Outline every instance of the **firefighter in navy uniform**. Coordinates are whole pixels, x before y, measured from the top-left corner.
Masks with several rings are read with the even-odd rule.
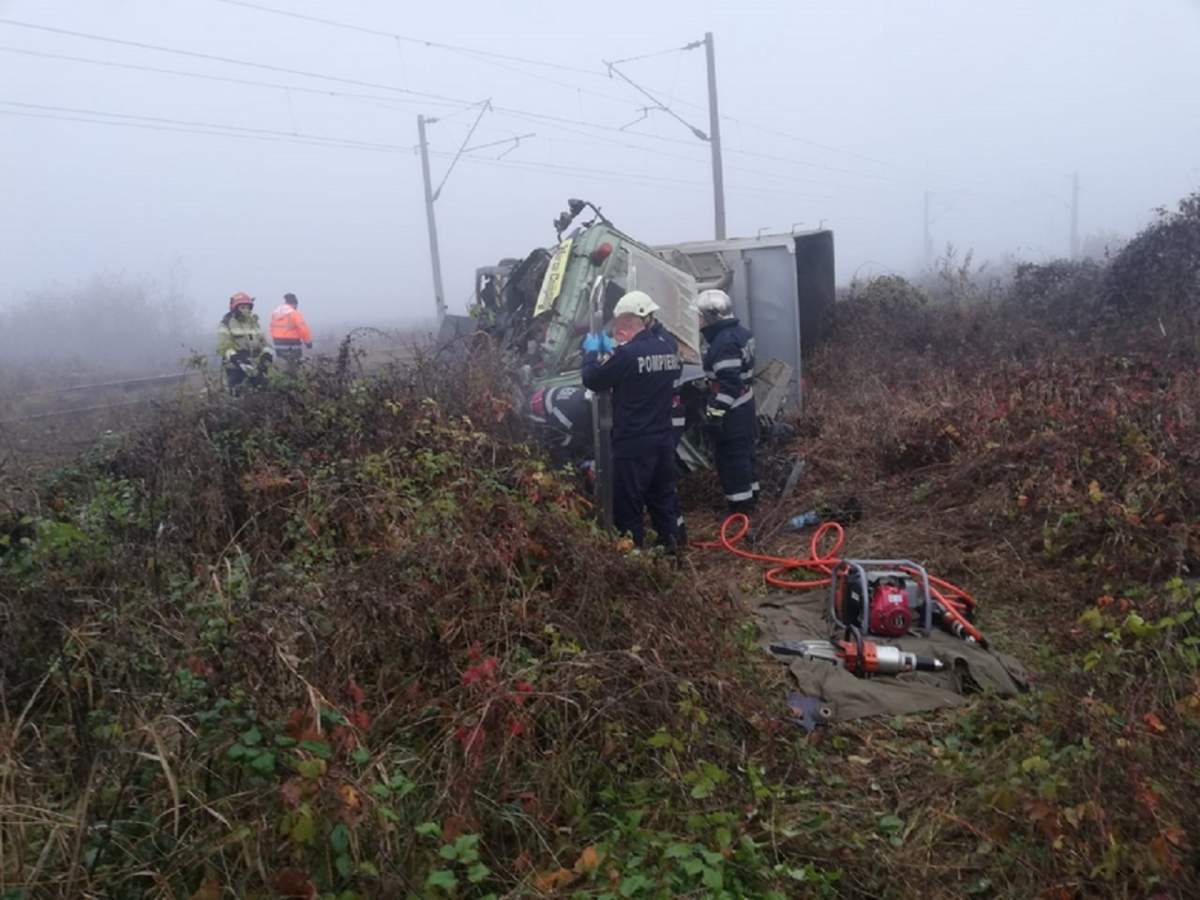
[[[676,342],[653,317],[660,307],[643,291],[627,292],[617,303],[612,314],[617,322],[624,322],[632,333],[626,342],[617,347],[607,335],[589,334],[584,342],[583,384],[592,391],[612,390],[613,422],[611,440],[613,464],[613,517],[618,532],[629,534],[639,548],[644,542],[643,514],[647,509],[660,544],[674,551],[679,545],[678,523],[679,511],[676,489],[675,445],[672,418],[673,397],[681,366]]]
[[[722,290],[705,290],[698,296],[697,305],[701,318],[701,331],[708,345],[703,361],[705,372],[712,381],[712,391],[706,411],[706,430],[713,442],[716,468],[730,512],[754,512],[759,487],[755,474],[755,453],[757,426],[752,382],[754,375],[754,338],[749,330],[741,326],[734,314],[731,299]]]
[[[591,453],[593,413],[591,392],[577,385],[540,388],[532,395],[529,405],[529,417],[535,425],[540,436],[549,449],[551,460],[555,465],[561,465]]]

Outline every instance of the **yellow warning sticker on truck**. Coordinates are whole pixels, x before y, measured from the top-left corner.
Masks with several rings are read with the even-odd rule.
[[[541,287],[539,292],[534,312],[534,318],[552,309],[562,290],[566,271],[569,261],[573,239],[567,238],[561,242],[549,264]]]

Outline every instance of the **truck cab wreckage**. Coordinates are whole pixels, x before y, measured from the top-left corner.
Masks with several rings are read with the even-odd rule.
[[[608,427],[612,424],[603,398],[595,398],[591,425],[574,433],[546,413],[542,400],[549,389],[581,385],[582,337],[609,325],[616,302],[625,292],[636,289],[649,293],[661,307],[658,319],[677,341],[684,368],[678,385],[685,425],[676,456],[688,471],[709,466],[700,426],[707,393],[696,299],[700,291],[717,287],[729,293],[740,320],[755,333],[762,363],[755,376],[759,422],[768,427],[784,412],[799,412],[802,400],[801,357],[822,338],[831,320],[835,289],[832,232],[825,229],[651,247],[620,230],[592,203],[574,198],[554,222],[557,238],[554,248],[536,248],[523,259],[508,259],[476,270],[475,303],[470,316],[445,316],[439,335],[439,345],[478,331],[489,334],[510,357],[524,387],[523,408],[549,444],[595,459],[602,490]]]

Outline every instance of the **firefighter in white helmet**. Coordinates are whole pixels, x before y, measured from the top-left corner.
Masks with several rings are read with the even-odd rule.
[[[723,290],[704,290],[696,300],[701,319],[701,331],[708,345],[702,362],[711,382],[711,394],[706,411],[706,430],[713,444],[717,470],[729,511],[750,513],[754,510],[759,487],[755,474],[755,451],[757,426],[753,388],[755,343],[751,332],[740,325],[728,295]]]
[[[654,318],[660,307],[643,291],[630,291],[619,300],[614,309],[614,331],[624,341],[618,345],[605,334],[589,334],[584,340],[583,384],[592,391],[612,390],[613,517],[618,532],[629,534],[638,547],[645,541],[643,515],[647,509],[659,543],[671,549],[677,548],[679,511],[676,493],[675,443],[672,427],[672,401],[681,365],[676,341]]]

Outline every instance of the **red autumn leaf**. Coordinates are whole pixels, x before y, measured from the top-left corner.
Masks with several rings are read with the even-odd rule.
[[[472,644],[468,650],[468,658],[472,661],[477,661],[482,658],[482,646],[480,641],[476,640]]]
[[[347,684],[346,692],[354,706],[357,708],[362,706],[365,700],[365,692],[352,678]]]
[[[511,737],[519,736],[525,732],[525,726],[523,722],[516,717],[510,717],[508,725],[508,732]]]
[[[330,736],[330,740],[339,753],[348,753],[352,751],[357,747],[359,742],[357,736],[351,728],[344,725],[338,725],[333,730]]]
[[[310,708],[297,708],[291,712],[284,730],[286,735],[298,741],[320,739],[320,733],[314,725]]]
[[[317,893],[317,887],[306,872],[295,869],[284,869],[275,874],[271,879],[272,887],[281,900],[315,900]]]
[[[1152,814],[1156,812],[1159,806],[1162,797],[1150,787],[1144,783],[1139,783],[1135,791],[1135,799]]]
[[[1156,734],[1162,735],[1168,731],[1167,727],[1155,713],[1151,712],[1143,715],[1143,721],[1147,728]]]

